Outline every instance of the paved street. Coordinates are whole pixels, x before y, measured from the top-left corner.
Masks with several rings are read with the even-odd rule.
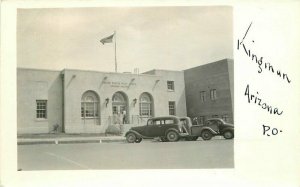
[[[57,144],[18,145],[18,168],[24,170],[70,170],[74,169],[78,170],[83,169],[172,169],[221,168],[230,168],[234,167],[234,155],[233,140],[217,140],[205,141],[200,140],[196,141],[163,142],[149,141],[143,141],[140,143],[130,144],[123,142],[99,143],[71,144]]]

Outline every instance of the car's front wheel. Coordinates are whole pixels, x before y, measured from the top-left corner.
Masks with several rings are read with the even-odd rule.
[[[202,139],[205,140],[210,140],[211,139],[213,135],[212,134],[209,130],[204,130],[201,134]]]
[[[231,139],[235,136],[234,135],[232,131],[225,131],[223,135],[224,138],[227,139]]]
[[[135,134],[133,133],[129,133],[126,135],[126,139],[128,143],[134,143],[137,139]]]
[[[177,132],[173,131],[169,131],[166,136],[168,141],[173,142],[178,141],[179,140],[179,136]]]

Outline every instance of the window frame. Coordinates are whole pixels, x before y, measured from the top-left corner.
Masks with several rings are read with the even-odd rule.
[[[204,124],[205,122],[205,116],[199,116],[199,122],[198,120],[199,124]]]
[[[175,101],[169,101],[168,105],[169,111],[169,115],[177,115],[176,114],[176,105]],[[173,109],[174,113],[173,111],[174,114],[172,114],[171,110],[172,111]],[[170,107],[173,106],[173,108]]]
[[[147,93],[143,93],[140,95],[139,102],[139,115],[142,117],[152,117],[153,115],[153,101],[151,96]],[[141,99],[144,97],[148,98],[145,100]],[[144,115],[145,114],[147,115]]]
[[[83,93],[81,100],[81,119],[96,119],[100,118],[99,111],[99,98],[97,94],[95,92],[91,91],[87,91]],[[92,101],[86,99],[88,98],[92,98]],[[90,112],[92,113],[87,115],[88,112]]]
[[[210,92],[210,99],[213,101],[217,99],[217,90],[215,89],[211,89]]]
[[[48,113],[47,106],[48,108],[47,104],[48,104],[47,100],[43,100],[39,99],[40,100],[36,100],[36,119],[40,120],[44,120],[48,118],[48,114],[46,113]],[[38,105],[40,104],[44,104],[44,106]],[[44,108],[39,108],[42,107]]]
[[[200,98],[201,102],[205,102],[206,100],[206,91],[200,91]]]
[[[223,113],[222,118],[225,122],[228,122],[229,120],[229,115],[228,114],[224,114]]]
[[[167,90],[171,92],[174,92],[175,90],[175,82],[173,81],[167,81]],[[170,85],[170,89],[169,87]]]

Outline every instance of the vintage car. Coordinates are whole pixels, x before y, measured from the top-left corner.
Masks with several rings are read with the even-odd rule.
[[[189,130],[189,134],[191,137],[195,137],[197,136],[202,137],[203,140],[209,140],[214,136],[222,136],[226,139],[230,139],[234,138],[234,128],[233,124],[226,123],[223,119],[217,118],[212,118],[205,121],[204,125],[195,125],[191,126]]]
[[[155,117],[148,119],[147,124],[143,126],[132,127],[125,135],[127,142],[132,143],[136,142],[137,143],[141,142],[143,138],[144,139],[152,139],[158,137],[163,141],[168,141],[172,142],[177,141],[182,137],[184,137],[190,135],[183,129],[185,129],[180,121],[180,118],[179,118],[175,116],[164,116],[162,117]]]

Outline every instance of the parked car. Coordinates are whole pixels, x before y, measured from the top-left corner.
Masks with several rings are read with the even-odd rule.
[[[148,119],[147,124],[143,126],[133,127],[127,131],[125,135],[127,142],[132,143],[136,142],[137,143],[141,142],[143,138],[144,139],[152,139],[158,137],[163,141],[168,141],[172,142],[177,141],[182,137],[188,136],[189,134],[183,129],[185,129],[180,121],[180,118],[179,118],[175,116],[164,116],[160,117],[155,117]]]
[[[234,128],[233,124],[226,123],[223,119],[217,118],[212,118],[205,121],[204,125],[192,125],[188,131],[190,136],[190,138],[195,137],[202,137],[203,140],[209,140],[214,136],[222,136],[226,139],[230,139],[234,138]]]

